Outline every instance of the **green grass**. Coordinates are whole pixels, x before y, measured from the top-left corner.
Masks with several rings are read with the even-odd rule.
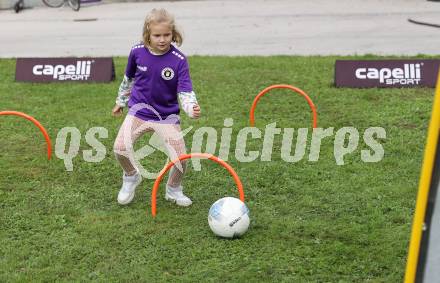
[[[205,126],[214,127],[220,135],[224,118],[234,118],[233,137],[228,162],[238,173],[244,185],[247,204],[251,212],[251,228],[240,240],[225,240],[215,237],[207,225],[207,215],[210,205],[220,197],[237,195],[235,184],[225,169],[210,161],[202,161],[202,171],[189,170],[184,181],[186,191],[194,200],[192,208],[178,208],[163,199],[163,183],[159,192],[157,217],[153,219],[150,213],[151,188],[154,180],[144,180],[132,204],[122,208],[115,200],[121,181],[121,170],[112,153],[112,145],[122,120],[109,116],[127,58],[115,58],[116,80],[109,84],[79,84],[69,83],[39,84],[14,82],[15,60],[0,60],[0,110],[22,111],[37,118],[46,128],[54,144],[59,130],[64,127],[77,127],[82,133],[80,152],[73,162],[75,170],[67,172],[62,161],[54,156],[50,162],[46,160],[46,149],[43,137],[31,123],[17,117],[2,116],[0,120],[0,281],[74,281],[176,282],[400,282],[403,278],[420,171],[434,91],[427,88],[405,89],[350,89],[333,87],[333,70],[336,57],[195,57],[190,58],[192,78],[204,115],[198,120],[182,119],[183,129],[191,125],[196,128],[186,137],[187,149],[191,147],[194,130]],[[345,156],[345,165],[337,167],[333,154],[334,137],[323,139],[319,161],[309,162],[310,133],[305,157],[297,163],[286,163],[280,158],[281,134],[275,138],[272,161],[241,163],[234,158],[235,142],[238,131],[248,125],[249,110],[253,97],[266,86],[279,83],[292,84],[306,91],[317,106],[319,127],[339,129],[346,126],[358,128],[361,137],[367,127],[384,127],[388,136],[382,142],[385,152],[383,160],[377,163],[362,163],[360,151],[368,148],[362,141],[354,153]],[[277,122],[278,127],[304,128],[311,126],[311,113],[303,98],[286,90],[276,90],[261,99],[256,111],[256,125],[263,131],[266,124]],[[101,163],[86,163],[82,157],[82,151],[90,148],[83,137],[88,129],[97,126],[108,128],[109,137],[101,140],[107,150],[106,158]],[[142,162],[149,170],[160,170],[166,160],[165,155],[156,152]],[[261,149],[262,139],[249,141],[248,149]],[[347,59],[378,58],[372,55],[363,57],[343,57]],[[148,136],[139,141],[138,147],[147,141]]]

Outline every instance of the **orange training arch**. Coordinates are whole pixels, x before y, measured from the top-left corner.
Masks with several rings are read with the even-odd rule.
[[[254,114],[256,106],[260,98],[268,92],[273,89],[289,89],[303,96],[307,101],[311,109],[313,116],[313,125],[312,123],[313,128],[317,128],[317,115],[316,108],[313,102],[307,94],[302,90],[296,87],[289,85],[283,84],[279,84],[277,85],[272,85],[268,87],[263,90],[255,97],[252,105],[250,111],[250,124],[253,128],[255,124],[255,121]]]
[[[26,114],[22,112],[14,111],[0,111],[0,116],[3,115],[12,115],[21,117],[31,121],[32,122],[38,127],[43,134],[46,141],[47,147],[48,158],[50,161],[51,155],[51,141],[48,134],[46,130],[41,124],[40,122],[31,116]]]
[[[214,161],[218,163],[227,169],[232,176],[237,186],[239,192],[239,196],[240,200],[244,202],[244,193],[242,184],[237,174],[231,166],[221,159],[217,157],[210,154],[204,153],[191,153],[189,154],[184,154],[180,156],[175,160],[170,162],[162,169],[153,186],[151,198],[151,212],[153,217],[157,216],[156,215],[156,199],[157,191],[161,181],[166,173],[169,171],[172,166],[179,161],[195,157],[198,158],[206,158]]]

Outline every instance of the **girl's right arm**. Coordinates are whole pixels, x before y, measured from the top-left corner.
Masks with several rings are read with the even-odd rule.
[[[133,84],[133,79],[129,78],[125,75],[119,87],[117,99],[116,97],[116,105],[120,106],[121,107],[126,107],[128,102]]]
[[[114,109],[113,107],[112,113],[114,116],[118,116],[122,114],[122,111],[124,107],[126,107],[128,102],[133,84],[133,79],[128,78],[125,74],[124,77],[119,87],[118,94],[116,99]]]
[[[124,107],[126,107],[129,99],[132,87],[134,82],[133,78],[135,77],[136,67],[136,56],[133,51],[141,45],[135,45],[131,50],[128,59],[126,70],[122,81],[119,88],[118,93],[112,113],[115,116],[120,116]]]

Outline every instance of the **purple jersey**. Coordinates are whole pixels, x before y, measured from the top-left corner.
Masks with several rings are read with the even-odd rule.
[[[189,72],[189,67],[186,57],[176,48],[172,44],[170,49],[167,53],[160,55],[154,55],[142,44],[138,44],[133,47],[128,58],[128,63],[126,69],[126,76],[134,80],[128,105],[129,108],[136,104],[141,103],[148,105],[135,113],[135,116],[143,120],[153,120],[155,121],[164,120],[170,115],[175,114],[179,114],[179,105],[177,95],[178,92],[190,92],[193,90]],[[156,110],[160,117],[155,112]]]

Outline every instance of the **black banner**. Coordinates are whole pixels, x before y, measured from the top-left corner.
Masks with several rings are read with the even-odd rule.
[[[421,59],[419,60],[363,60],[359,61],[353,60],[336,60],[335,69],[335,87],[351,87],[358,88],[381,87],[435,87],[440,64],[440,60],[435,60]]]
[[[16,64],[16,73],[15,80],[25,82],[80,82],[109,82],[113,80],[115,76],[114,63],[112,58],[87,58],[18,58]]]

